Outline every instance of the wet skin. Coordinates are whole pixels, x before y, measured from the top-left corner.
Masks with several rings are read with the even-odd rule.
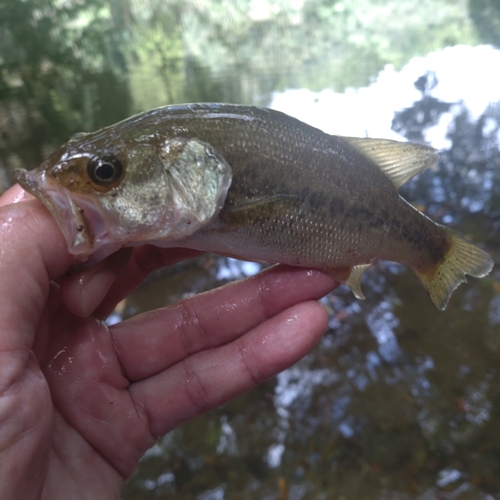
[[[493,261],[489,255],[423,215],[398,195],[398,188],[413,176],[435,163],[438,152],[426,146],[376,139],[331,136],[280,112],[262,108],[212,103],[170,106],[148,111],[93,133],[77,134],[32,172],[18,171],[17,178],[21,185],[40,198],[57,220],[72,252],[95,262],[121,247],[150,243],[162,247],[184,247],[254,260],[322,269],[349,286],[358,298],[363,298],[360,282],[363,271],[379,258],[407,264],[415,271],[438,309],[444,309],[453,291],[468,275],[480,278],[491,272]]]
[[[192,297],[173,306],[141,315],[109,328],[102,321],[115,305],[153,270],[197,253],[183,249],[160,250],[150,247],[123,250],[82,273],[67,275],[75,262],[55,221],[37,200],[30,199],[16,186],[0,198],[0,274],[0,300],[2,304],[0,319],[0,498],[8,499],[120,498],[121,489],[142,455],[156,440],[177,425],[247,390],[295,362],[318,342],[326,327],[326,312],[314,301],[338,285],[331,278],[319,272],[278,266],[260,275],[199,296]]]

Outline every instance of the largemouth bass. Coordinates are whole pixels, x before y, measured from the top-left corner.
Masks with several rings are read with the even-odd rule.
[[[443,226],[432,221],[399,196],[398,188],[411,178],[437,161],[437,152],[430,147],[387,140],[332,136],[279,112],[262,108],[222,104],[191,104],[153,109],[93,133],[78,133],[33,171],[18,170],[15,177],[21,186],[39,198],[54,216],[66,238],[70,251],[84,260],[90,256],[94,261],[103,258],[121,247],[150,243],[164,247],[176,246],[215,252],[243,259],[283,263],[326,270],[350,287],[358,298],[363,298],[360,282],[363,271],[378,259],[402,262],[415,271],[438,309],[444,309],[453,290],[469,275],[480,278],[491,272],[493,261],[489,255]]]

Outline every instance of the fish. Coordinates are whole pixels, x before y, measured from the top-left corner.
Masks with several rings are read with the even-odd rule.
[[[362,299],[361,278],[365,270],[378,260],[401,262],[413,269],[439,311],[445,308],[453,291],[469,276],[481,279],[491,271],[494,262],[489,254],[449,229],[433,221],[401,197],[397,191],[407,180],[438,162],[438,152],[429,146],[382,139],[345,137],[327,134],[286,114],[266,108],[231,104],[198,103],[166,106],[144,112],[95,132],[76,134],[32,171],[16,170],[16,181],[41,201],[54,217],[66,239],[69,251],[83,261],[98,261],[124,246],[151,244],[161,247],[181,247],[213,252],[241,259],[321,269],[350,287],[356,297]]]

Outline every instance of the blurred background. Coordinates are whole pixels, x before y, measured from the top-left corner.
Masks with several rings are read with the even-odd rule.
[[[280,109],[332,134],[406,139],[429,144],[441,150],[440,164],[403,187],[402,195],[439,222],[449,225],[490,252],[497,264],[491,276],[459,287],[445,313],[437,312],[413,273],[400,265],[382,262],[368,270],[362,282],[367,301],[357,301],[347,289],[341,289],[322,300],[330,315],[329,329],[319,346],[295,366],[242,397],[171,432],[148,451],[123,494],[123,500],[165,498],[203,500],[244,499],[294,500],[307,499],[500,499],[500,0],[0,0],[0,188],[9,187],[15,167],[31,168],[75,132],[94,130],[151,107],[180,102],[215,101],[260,105]],[[208,255],[156,273],[113,314],[110,323],[260,271],[261,265]]]

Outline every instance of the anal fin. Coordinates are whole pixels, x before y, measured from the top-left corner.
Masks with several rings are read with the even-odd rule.
[[[367,268],[371,266],[371,262],[367,264],[362,264],[349,267],[333,267],[328,269],[328,273],[332,275],[336,279],[350,288],[357,299],[364,300],[365,298],[364,294],[361,288],[361,281],[363,274]]]

